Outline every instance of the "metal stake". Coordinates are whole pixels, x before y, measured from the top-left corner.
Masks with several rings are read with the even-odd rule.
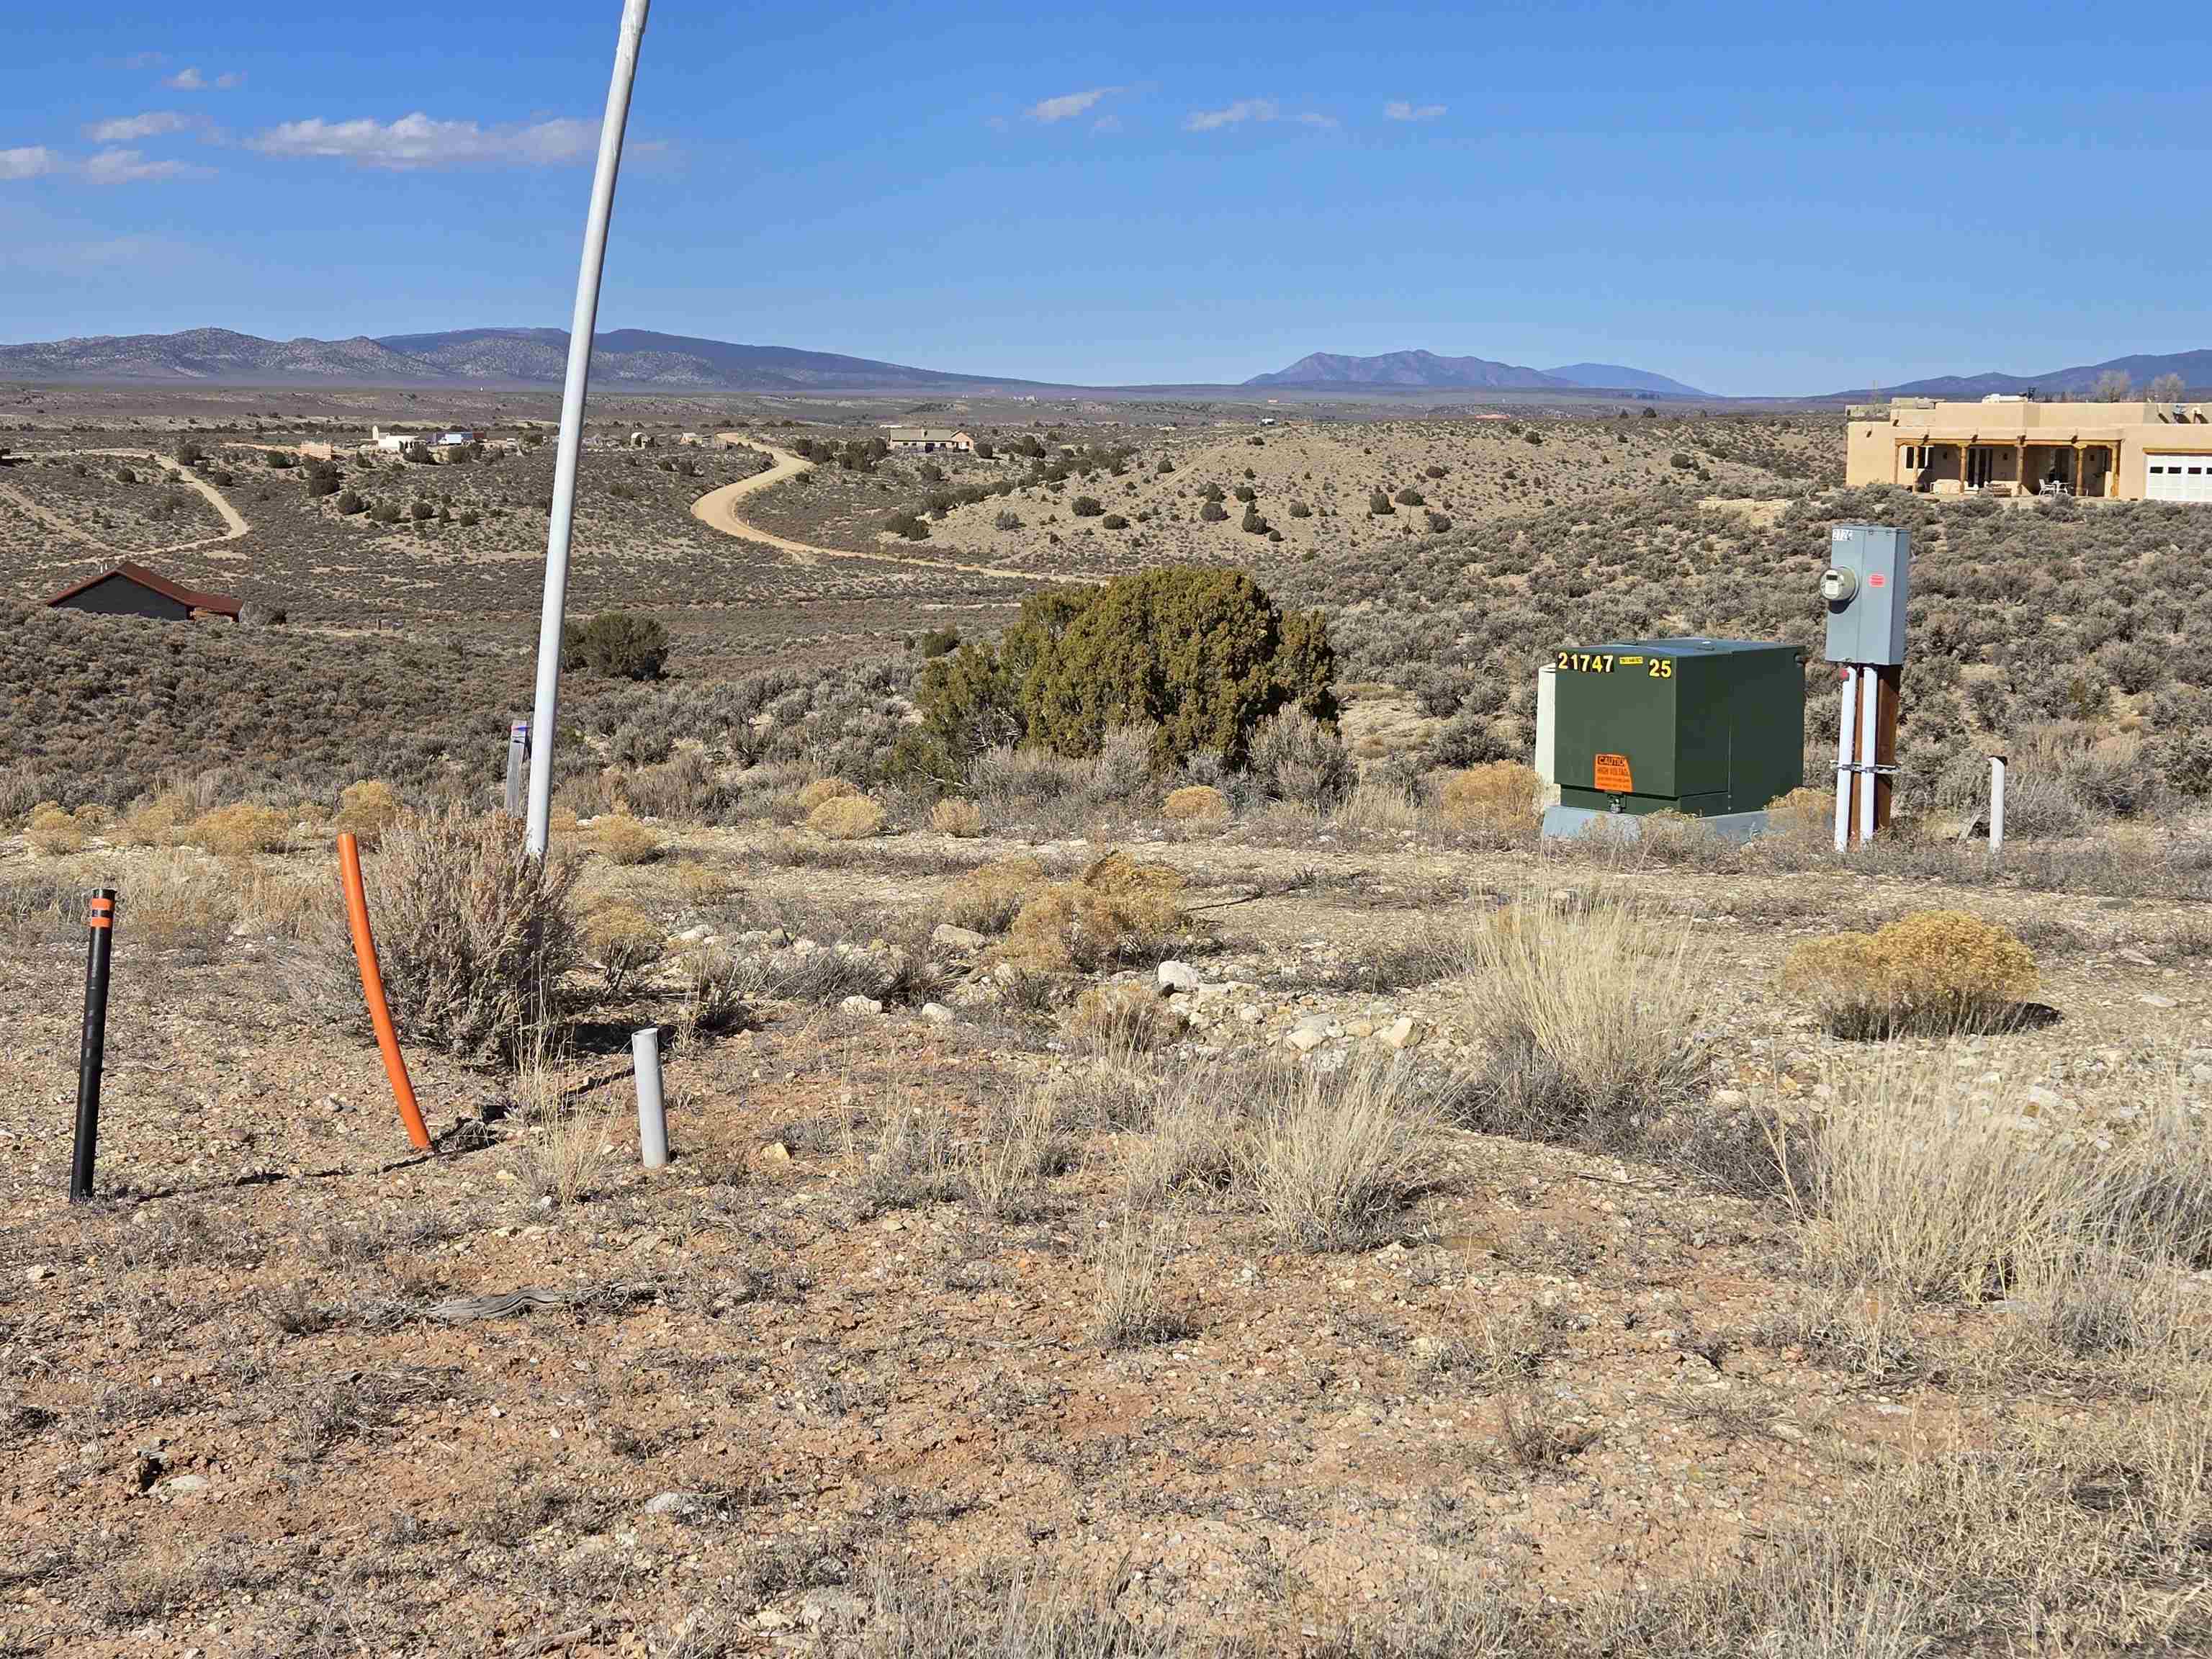
[[[515,818],[522,816],[524,783],[527,765],[529,721],[519,720],[512,723],[507,759],[505,809],[507,816]]]
[[[73,1203],[90,1200],[94,1192],[99,1114],[104,1060],[104,1033],[109,989],[115,890],[104,887],[96,890],[90,902],[85,993],[76,1126],[71,1170],[70,1199]]]
[[[532,750],[526,842],[531,855],[542,858],[548,848],[559,671],[575,485],[582,434],[582,421],[608,230],[631,94],[650,0],[625,0],[595,170],[570,335],[549,534],[532,729],[538,738]]]

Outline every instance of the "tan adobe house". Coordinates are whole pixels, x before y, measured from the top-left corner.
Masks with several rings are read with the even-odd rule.
[[[1974,403],[1899,397],[1886,405],[1854,406],[1848,410],[1846,481],[1850,485],[1891,484],[1933,494],[2075,495],[2094,498],[2212,502],[2212,404],[2149,403],[2045,403],[1999,395]]]

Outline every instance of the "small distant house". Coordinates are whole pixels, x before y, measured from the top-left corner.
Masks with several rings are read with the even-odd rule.
[[[236,598],[189,590],[135,562],[126,562],[65,590],[47,601],[47,606],[100,615],[132,616],[160,620],[189,620],[209,615],[238,620],[241,605]]]
[[[629,441],[629,447],[635,450],[641,450],[655,447],[656,441],[651,434],[641,430],[631,433]]]
[[[441,432],[434,441],[435,447],[446,448],[464,447],[483,441],[484,435],[482,432],[472,429],[456,428]]]
[[[973,453],[974,441],[970,433],[950,428],[896,426],[890,428],[887,434],[888,447],[896,452],[927,453],[945,452]]]
[[[302,459],[330,462],[335,459],[335,446],[330,442],[318,441],[304,441],[298,446],[298,453]]]
[[[379,427],[372,427],[372,447],[380,452],[410,457],[422,453],[425,447],[425,441],[421,434],[404,431],[385,432]]]

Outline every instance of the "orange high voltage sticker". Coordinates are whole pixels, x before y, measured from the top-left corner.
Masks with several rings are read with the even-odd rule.
[[[113,915],[112,901],[101,897],[94,897],[90,902],[89,927],[95,930],[112,928]]]
[[[1632,793],[1633,788],[1631,768],[1627,757],[1622,754],[1601,752],[1595,757],[1595,787],[1601,791],[1622,793]]]

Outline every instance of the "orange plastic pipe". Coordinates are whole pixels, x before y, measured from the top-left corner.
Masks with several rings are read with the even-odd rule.
[[[369,921],[357,840],[353,833],[340,833],[337,842],[352,940],[366,1001],[399,1114],[412,1145],[419,1151],[431,1151],[432,1143],[410,1081],[385,993]]]

